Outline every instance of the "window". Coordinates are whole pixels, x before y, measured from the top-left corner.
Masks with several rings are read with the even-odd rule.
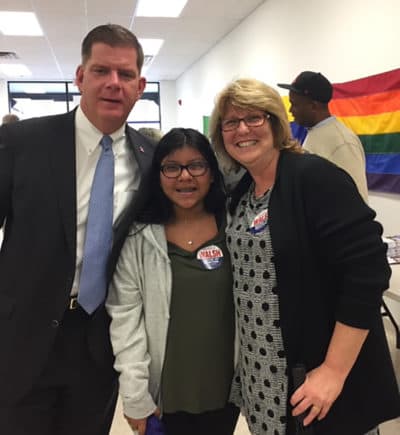
[[[35,82],[22,81],[18,82],[8,82],[9,112],[15,114],[21,119],[25,119],[33,117],[60,114],[72,110],[79,104],[80,98],[79,89],[71,82]],[[147,82],[143,97],[136,104],[133,110],[128,117],[128,122],[133,128],[148,127],[161,128],[159,82]]]

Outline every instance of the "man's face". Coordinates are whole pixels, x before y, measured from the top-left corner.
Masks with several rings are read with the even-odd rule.
[[[90,58],[84,64],[79,66],[76,73],[76,83],[81,93],[80,106],[87,117],[95,127],[105,134],[109,134],[115,131],[123,125],[136,101],[142,96],[146,82],[140,75],[137,65],[137,52],[134,47],[118,46],[113,47],[103,43],[93,43]]]
[[[304,127],[311,127],[316,124],[315,117],[315,105],[312,100],[308,97],[289,91],[289,100],[291,105],[289,109],[295,119],[296,123]]]

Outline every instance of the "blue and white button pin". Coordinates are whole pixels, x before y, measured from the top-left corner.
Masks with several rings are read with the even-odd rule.
[[[267,227],[268,221],[268,208],[264,210],[263,210],[255,216],[249,228],[250,233],[253,234],[257,234],[261,232]]]

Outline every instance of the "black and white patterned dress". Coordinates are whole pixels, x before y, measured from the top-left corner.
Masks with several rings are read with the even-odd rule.
[[[280,325],[279,306],[275,268],[268,222],[268,207],[270,191],[260,198],[255,199],[252,188],[241,199],[232,220],[227,227],[227,241],[232,260],[234,280],[234,295],[236,314],[240,343],[239,360],[232,386],[231,399],[245,414],[252,435],[284,435],[286,431],[286,407],[288,390],[287,366]]]

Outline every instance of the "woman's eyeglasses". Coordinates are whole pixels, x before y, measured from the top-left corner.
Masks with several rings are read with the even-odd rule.
[[[271,115],[267,113],[263,114],[251,115],[243,118],[229,119],[223,120],[221,123],[221,127],[222,131],[226,132],[236,130],[239,126],[242,121],[244,122],[247,127],[258,127],[264,124],[265,120],[270,118]]]
[[[160,169],[163,175],[168,178],[178,178],[181,174],[184,169],[193,177],[198,177],[204,175],[207,171],[209,167],[208,163],[200,161],[198,162],[193,162],[186,165],[181,165],[177,163],[168,163],[161,166]]]

